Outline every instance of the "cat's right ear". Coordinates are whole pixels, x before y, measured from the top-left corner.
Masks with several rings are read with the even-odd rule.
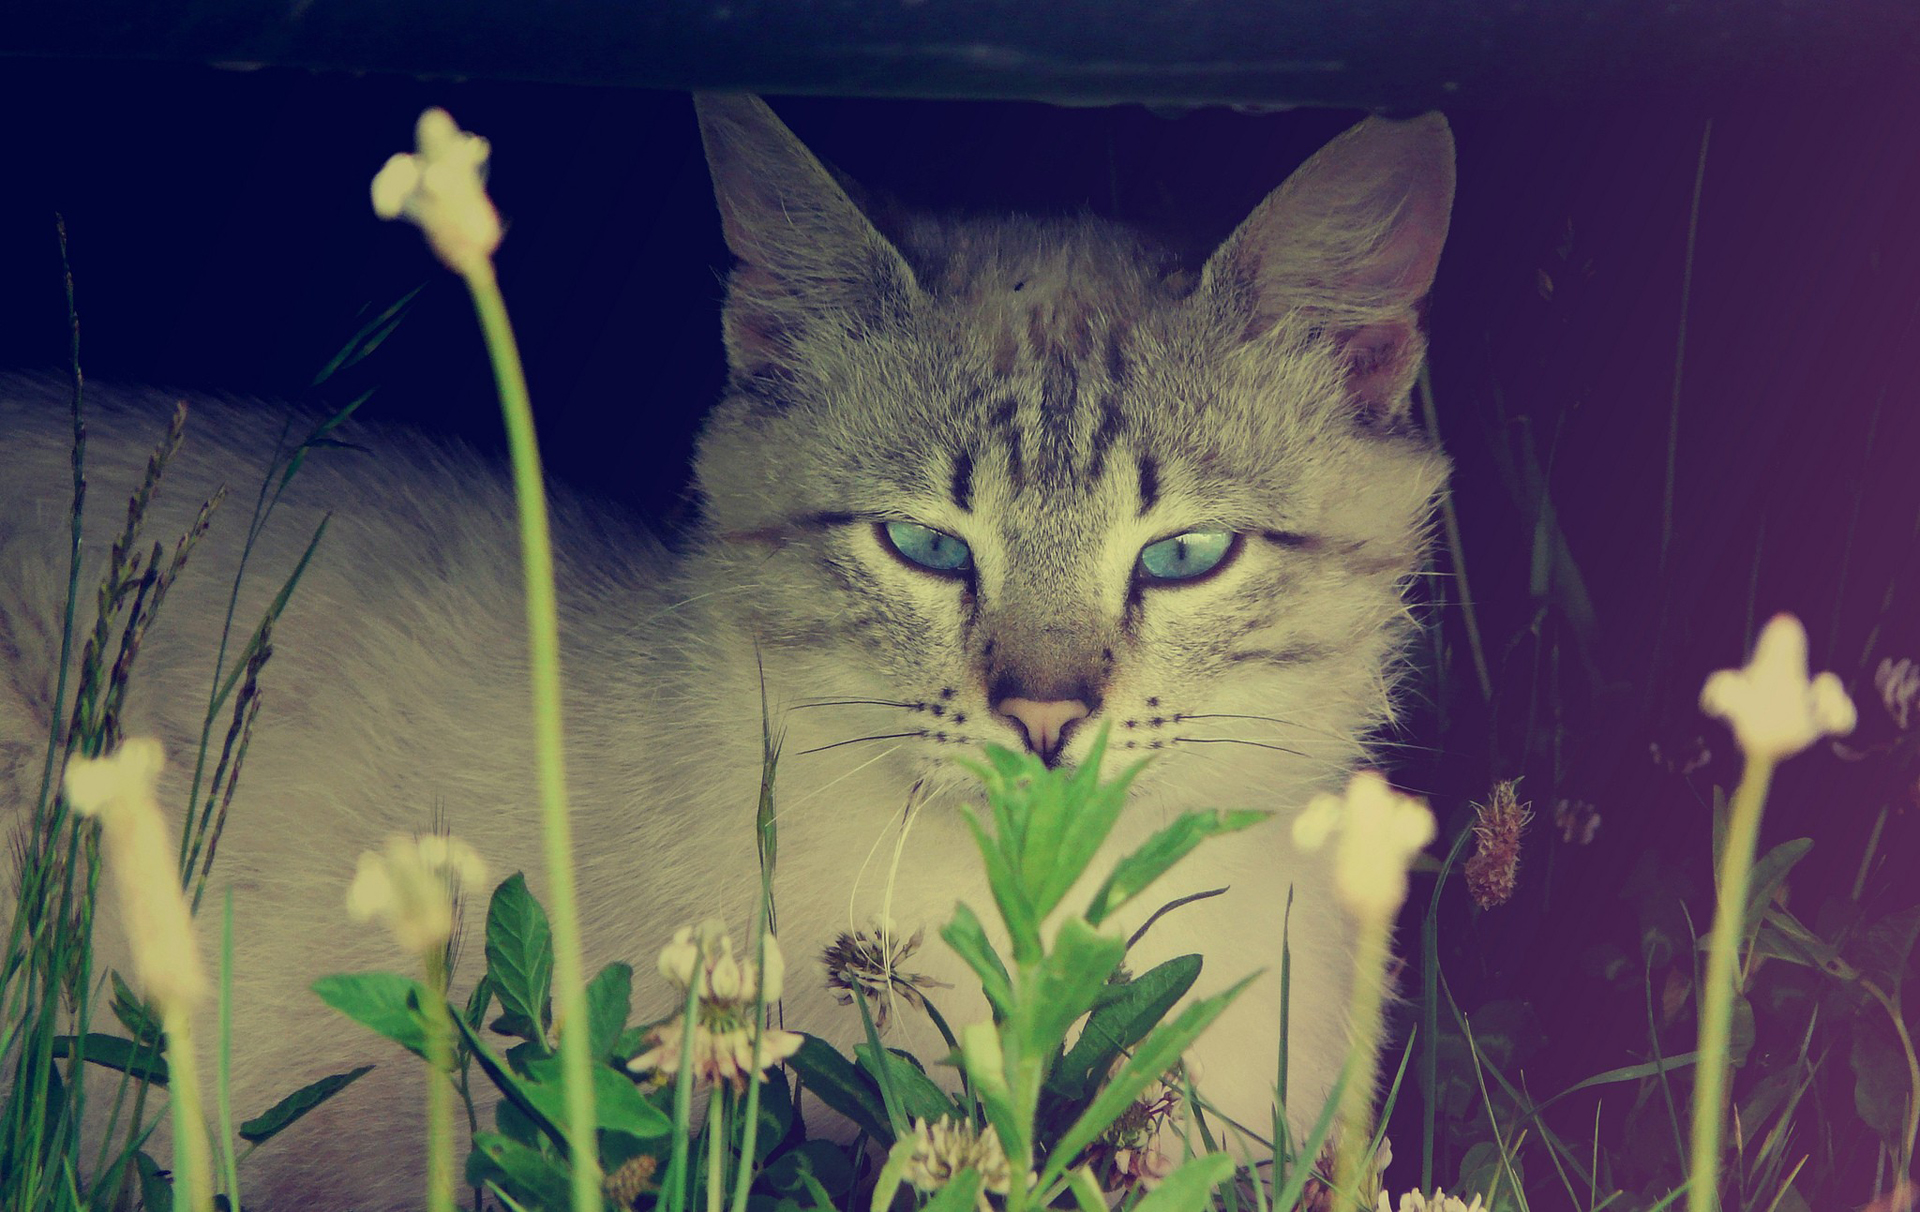
[[[725,324],[729,362],[736,373],[752,378],[783,375],[804,365],[804,344],[810,332],[858,332],[882,324],[917,292],[912,271],[905,259],[871,222],[833,175],[758,97],[745,94],[696,93],[694,101],[726,242],[739,261],[730,283]]]

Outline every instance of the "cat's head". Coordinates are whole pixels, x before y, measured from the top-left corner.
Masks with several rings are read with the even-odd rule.
[[[1335,766],[1353,760],[1356,736],[1388,711],[1389,669],[1405,631],[1402,587],[1417,569],[1447,462],[1411,420],[1410,392],[1425,352],[1418,317],[1437,265],[1453,197],[1453,146],[1445,120],[1362,121],[1288,178],[1202,265],[1188,267],[1130,230],[1105,221],[907,218],[885,236],[834,178],[757,98],[707,95],[697,105],[726,239],[737,258],[724,311],[730,383],[699,444],[698,479],[713,553],[752,579],[742,607],[762,647],[823,654],[846,673],[818,693],[898,703],[849,717],[848,734],[886,733],[924,763],[984,741],[1029,746],[1055,760],[1077,760],[1100,722],[1111,722],[1116,761],[1159,750],[1173,758],[1265,749]]]

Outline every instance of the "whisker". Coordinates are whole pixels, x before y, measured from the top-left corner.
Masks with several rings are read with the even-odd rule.
[[[899,746],[895,746],[867,760],[846,770],[827,782],[781,807],[776,807],[776,819],[783,819],[786,813],[802,806],[814,798],[890,755],[898,750]]]
[[[1170,737],[1170,743],[1235,744],[1241,744],[1285,753],[1305,759],[1325,761],[1325,759],[1316,759],[1310,754],[1283,746],[1264,742],[1235,738]]]
[[[902,708],[919,709],[926,706],[922,703],[860,698],[826,699],[801,701],[787,706],[784,710],[790,711],[820,707],[859,705],[871,705]]]
[[[1322,729],[1280,717],[1249,714],[1215,713],[1178,713],[1168,718],[1176,722],[1217,719],[1258,721],[1317,734],[1344,742],[1352,739],[1346,734],[1326,729]],[[1375,737],[1368,741],[1369,745],[1405,750],[1435,753],[1440,752],[1440,748],[1386,737]]]
[[[852,738],[799,751],[795,756],[802,756],[821,752],[852,744],[882,740],[921,738],[927,734],[923,729],[892,734],[879,734]]]

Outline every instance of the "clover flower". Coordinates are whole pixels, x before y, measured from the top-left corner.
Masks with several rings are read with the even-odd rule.
[[[1364,916],[1392,918],[1407,895],[1407,864],[1435,837],[1435,822],[1424,802],[1396,792],[1377,771],[1356,771],[1342,795],[1322,794],[1312,799],[1293,824],[1293,841],[1301,850],[1314,851],[1323,847],[1336,832],[1340,835],[1333,854],[1336,896],[1351,910]]]
[[[125,740],[112,755],[100,758],[75,757],[67,765],[63,783],[68,802],[75,813],[98,820],[131,950],[134,973],[142,990],[165,1015],[188,1012],[208,991],[193,931],[192,914],[181,886],[176,857],[157,798],[157,783],[165,762],[160,742],[146,737]]]
[[[658,971],[683,994],[695,993],[692,1071],[696,1079],[710,1082],[731,1081],[738,1092],[750,1077],[792,1056],[804,1042],[801,1035],[757,1024],[756,1011],[760,1003],[770,1004],[779,998],[783,985],[784,962],[774,937],[764,939],[765,972],[752,960],[735,959],[731,939],[718,919],[709,919],[697,927],[682,927],[659,954]],[[652,1029],[646,1041],[653,1046],[627,1063],[631,1072],[655,1072],[665,1079],[678,1070],[687,1022],[677,1017]]]
[[[828,988],[834,990],[841,1005],[850,1005],[857,991],[872,1002],[876,1030],[886,1030],[895,1001],[903,1000],[920,1010],[927,1006],[923,988],[947,987],[945,983],[923,974],[903,971],[901,965],[915,953],[923,942],[924,932],[919,930],[903,940],[889,922],[881,921],[868,931],[841,932],[822,954]]]
[[[1532,817],[1529,806],[1517,802],[1517,780],[1505,780],[1495,785],[1487,805],[1475,805],[1476,814],[1473,828],[1476,844],[1475,852],[1464,864],[1464,874],[1468,888],[1477,906],[1484,911],[1505,904],[1511,897],[1516,886],[1521,847],[1521,836]]]
[[[405,218],[423,230],[436,254],[449,268],[464,275],[484,266],[503,239],[500,218],[485,190],[485,169],[491,151],[487,139],[462,131],[446,111],[432,107],[421,114],[416,126],[416,153],[394,154],[371,182],[371,200],[376,214],[383,219]]]
[[[1908,728],[1911,714],[1920,702],[1920,664],[1906,657],[1896,661],[1884,657],[1876,670],[1874,682],[1888,713],[1902,732]]]
[[[1568,844],[1590,845],[1596,837],[1602,822],[1601,814],[1593,804],[1582,800],[1563,798],[1556,800],[1554,808],[1554,826],[1560,830],[1564,842]]]
[[[1835,674],[1825,672],[1809,680],[1806,632],[1797,618],[1782,613],[1770,620],[1759,636],[1752,657],[1743,669],[1717,671],[1706,680],[1700,699],[1702,712],[1726,720],[1749,758],[1776,761],[1795,755],[1823,736],[1850,734],[1857,720],[1855,709]]]
[[[1430,1197],[1417,1190],[1403,1194],[1397,1206],[1397,1212],[1482,1212],[1483,1204],[1480,1196],[1475,1195],[1469,1203],[1456,1196],[1446,1194],[1443,1189],[1436,1189]],[[1384,1191],[1378,1196],[1377,1212],[1396,1212],[1396,1208],[1390,1201],[1389,1195]]]
[[[976,1130],[964,1121],[944,1117],[930,1126],[923,1118],[914,1121],[914,1152],[905,1169],[904,1178],[919,1191],[929,1193],[942,1189],[965,1170],[973,1169],[981,1176],[981,1186],[976,1205],[980,1212],[991,1212],[991,1205],[986,1198],[988,1194],[1007,1195],[1013,1174],[997,1134],[990,1126]]]
[[[1181,1113],[1180,1090],[1169,1084],[1170,1073],[1118,1116],[1095,1143],[1092,1156],[1101,1169],[1111,1171],[1106,1187],[1117,1195],[1131,1190],[1148,1191],[1156,1187],[1174,1169],[1174,1162],[1161,1147],[1168,1133],[1178,1124]]]
[[[481,884],[486,880],[486,867],[475,851],[464,842],[438,833],[419,837],[393,836],[388,839],[385,853],[363,852],[347,896],[348,915],[360,923],[385,918],[399,946],[410,954],[425,955],[448,944],[455,924],[455,906],[460,888]]]

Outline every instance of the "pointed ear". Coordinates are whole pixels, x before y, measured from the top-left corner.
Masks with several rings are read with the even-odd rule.
[[[756,377],[790,370],[806,330],[828,317],[856,332],[879,323],[904,304],[916,289],[908,262],[877,230],[832,174],[757,96],[695,93],[694,102],[726,240],[739,262],[730,283],[726,320],[728,355],[736,372]]]
[[[1368,118],[1329,143],[1268,197],[1205,264],[1200,293],[1244,321],[1249,341],[1282,324],[1332,338],[1345,365],[1350,394],[1357,409],[1393,419],[1404,413],[1425,347],[1419,324],[1421,305],[1431,286],[1450,219],[1455,183],[1454,144],[1446,120],[1436,112],[1407,122]]]

